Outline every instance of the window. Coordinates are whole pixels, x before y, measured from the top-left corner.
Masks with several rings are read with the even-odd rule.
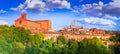
[[[22,21],[20,19],[19,24],[22,24]]]

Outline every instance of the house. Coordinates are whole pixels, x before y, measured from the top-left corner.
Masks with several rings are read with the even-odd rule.
[[[93,35],[103,36],[105,33],[105,31],[104,30],[100,30],[95,28],[91,28],[90,31],[92,34]]]

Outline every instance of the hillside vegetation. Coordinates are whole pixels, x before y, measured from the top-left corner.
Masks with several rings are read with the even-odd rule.
[[[1,25],[0,28],[0,54],[119,54],[120,52],[120,45],[111,46],[107,47],[103,42],[101,39],[96,38],[90,39],[86,39],[86,38],[80,42],[78,42],[73,39],[68,41],[63,35],[61,35],[59,36],[57,41],[56,41],[52,38],[48,40],[44,40],[45,35],[41,33],[39,33],[34,35],[33,36],[29,30],[25,30],[24,28],[15,27],[13,26]],[[111,41],[119,42],[119,37],[115,36],[116,37],[111,38]]]

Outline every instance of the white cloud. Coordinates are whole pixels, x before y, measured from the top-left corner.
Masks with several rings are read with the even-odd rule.
[[[112,0],[114,1],[104,5],[103,8],[103,13],[107,14],[111,14],[120,15],[120,0]]]
[[[72,10],[72,12],[74,12],[78,14],[79,14],[79,11],[77,10]]]
[[[110,2],[109,5],[111,5],[111,6],[120,8],[120,0],[113,0],[113,2]]]
[[[23,3],[25,4],[21,4],[16,8],[11,8],[11,10],[22,12],[31,11],[42,12],[47,11],[51,9],[58,8],[64,8],[69,9],[70,7],[70,3],[68,1],[64,0],[44,0],[46,1],[40,0],[27,0]]]
[[[106,26],[113,27],[117,24],[114,22],[115,21],[104,19],[96,17],[92,17],[88,18],[82,18],[77,21],[84,24],[94,25],[101,26],[105,26],[108,27]]]
[[[89,15],[97,17],[105,17],[105,15],[119,15],[120,17],[120,0],[113,0],[113,1],[106,4],[105,4],[101,1],[97,2],[99,3],[88,4],[84,4],[81,6],[79,6],[75,7],[73,11],[75,10],[81,12],[82,12]],[[117,17],[116,16],[116,18],[117,18]]]
[[[4,20],[0,20],[0,25],[9,25],[7,24],[9,23]]]
[[[6,13],[8,11],[3,10],[2,8],[0,11],[0,13]]]
[[[22,12],[26,12],[24,9],[25,6],[22,4],[21,4],[16,8],[11,8],[11,10]]]
[[[114,20],[120,20],[120,17],[112,16],[107,14],[103,17],[106,18]]]
[[[102,16],[102,11],[104,4],[104,3],[100,1],[97,5],[97,3],[89,4],[83,4],[81,9],[79,10],[82,12],[95,16]]]
[[[70,3],[65,0],[47,0],[46,5],[47,8],[65,8],[69,9],[70,7]]]

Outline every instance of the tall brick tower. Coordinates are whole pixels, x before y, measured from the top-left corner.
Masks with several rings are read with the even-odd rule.
[[[26,19],[26,14],[24,12],[22,15],[21,13],[21,18]]]

